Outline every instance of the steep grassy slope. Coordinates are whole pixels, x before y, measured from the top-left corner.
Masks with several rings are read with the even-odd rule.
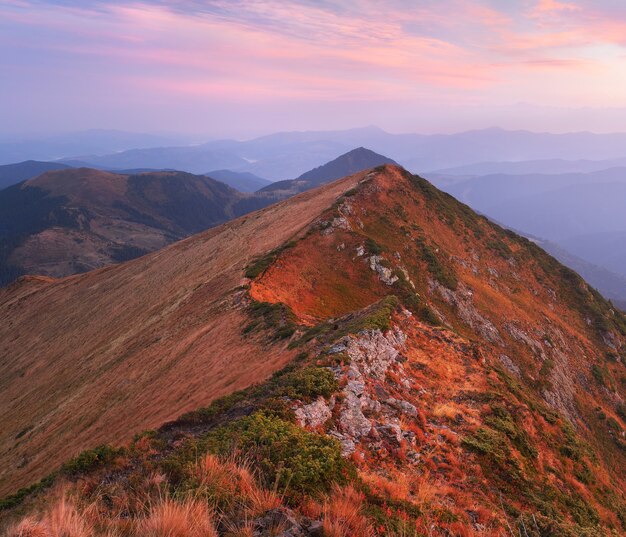
[[[216,397],[257,381],[285,363],[295,353],[263,348],[239,334],[244,312],[231,305],[232,290],[241,284],[242,270],[251,257],[279,246],[357,181],[348,180],[311,195],[305,195],[243,218],[131,262],[54,282],[29,278],[0,291],[0,422],[0,491],[6,493],[46,474],[50,468],[80,449],[105,440],[121,441],[140,429],[159,424]]]
[[[209,178],[178,172],[155,172],[126,175],[81,168],[50,172],[0,192],[0,284],[6,284],[22,274],[34,274],[58,277],[89,270],[136,257],[270,203],[271,199],[257,197],[253,199]]]
[[[33,496],[23,493],[4,502],[23,513],[44,510],[62,494],[73,496],[81,520],[99,534],[136,535],[155,523],[164,496],[189,508],[178,519],[203,521],[206,535],[272,535],[287,530],[299,535],[487,535],[570,536],[622,534],[626,528],[624,408],[626,320],[584,282],[530,242],[497,227],[423,180],[395,166],[385,166],[330,184],[130,263],[53,283],[31,280],[6,291],[0,302],[2,325],[7,384],[1,386],[3,421],[10,431],[2,437],[5,489],[42,476],[65,458],[59,446],[84,447],[106,440],[115,442],[227,393],[231,395],[135,438],[125,449],[99,448],[67,463],[54,480],[65,488]],[[288,363],[284,370],[242,392],[232,393]],[[255,479],[243,477],[242,458]],[[55,321],[40,314],[55,309]],[[64,319],[64,334],[58,334],[58,319]]]

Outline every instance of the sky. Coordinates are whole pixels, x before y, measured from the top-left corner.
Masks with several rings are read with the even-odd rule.
[[[207,137],[247,137],[283,130],[308,130],[348,128],[375,124],[391,132],[448,132],[494,126],[556,132],[587,130],[598,132],[626,131],[626,0],[301,0],[263,1],[259,0],[77,1],[0,0],[0,132],[3,136],[97,128],[113,128],[139,132],[186,133]]]

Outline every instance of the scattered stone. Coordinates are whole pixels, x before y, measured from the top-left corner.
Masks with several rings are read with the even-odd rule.
[[[517,377],[520,377],[521,372],[519,368],[507,355],[502,354],[499,355],[499,359],[504,367],[511,373]]]
[[[547,359],[541,342],[533,338],[523,330],[514,325],[514,324],[510,322],[504,324],[504,327],[509,334],[515,339],[524,343],[532,350],[534,354],[544,360]]]
[[[439,282],[429,279],[429,289],[431,293],[436,291],[449,304],[455,307],[460,318],[483,337],[493,343],[502,343],[502,339],[498,330],[492,322],[480,314],[472,302],[473,292],[464,285],[460,283],[456,292],[443,286]]]
[[[382,282],[389,286],[393,285],[399,278],[393,274],[391,269],[382,265],[381,262],[383,260],[382,256],[374,255],[369,257],[370,270],[377,272],[379,277]]]
[[[338,216],[340,217],[335,217],[332,221],[324,223],[328,226],[321,230],[321,235],[329,235],[333,233],[335,229],[339,229],[350,230],[352,229],[350,224],[346,217],[342,216]]]
[[[360,398],[350,391],[346,391],[340,413],[338,422],[339,430],[352,439],[358,439],[368,434],[372,428],[372,424],[365,416],[362,411]]]
[[[357,371],[360,375],[380,379],[384,379],[386,371],[392,363],[396,363],[400,354],[399,350],[395,347],[403,347],[406,340],[406,335],[399,329],[390,330],[385,336],[380,330],[370,330],[362,332],[357,338],[348,338],[347,347],[345,351],[351,359],[351,369]]]
[[[302,426],[313,428],[319,427],[332,417],[332,411],[330,406],[326,402],[323,397],[320,396],[316,401],[298,408],[294,412],[297,421]]]

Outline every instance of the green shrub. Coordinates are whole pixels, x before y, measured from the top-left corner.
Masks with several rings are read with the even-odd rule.
[[[430,246],[427,245],[424,239],[420,237],[415,240],[418,247],[418,254],[426,263],[429,273],[442,285],[452,290],[456,290],[458,285],[458,280],[456,275],[450,267],[442,264],[437,256]]]
[[[486,243],[488,248],[493,251],[501,257],[505,259],[509,259],[513,254],[513,253],[509,246],[503,241],[499,239],[495,239]]]
[[[15,493],[0,499],[0,511],[11,509],[20,505],[27,496],[49,488],[54,482],[56,478],[56,472],[47,476],[38,482],[26,487],[21,488]]]
[[[264,255],[255,258],[245,269],[245,276],[250,279],[254,279],[264,272],[276,259],[281,252],[296,245],[296,241],[290,241],[281,246]]]
[[[372,255],[379,255],[383,252],[383,248],[373,239],[368,237],[365,241],[365,246],[367,251]]]
[[[100,445],[93,449],[83,451],[75,457],[62,465],[61,470],[62,473],[69,476],[78,476],[109,464],[117,458],[125,453],[124,448],[115,448],[109,445]]]
[[[606,383],[605,374],[602,368],[596,364],[594,364],[591,369],[592,374],[597,383],[603,386],[606,386]]]
[[[261,302],[252,300],[248,308],[249,313],[253,319],[242,331],[246,334],[260,328],[265,328],[273,331],[273,339],[285,339],[291,337],[295,332],[297,327],[295,315],[289,307],[282,303],[277,303]]]
[[[249,394],[249,390],[241,390],[214,400],[209,406],[197,409],[182,415],[175,422],[181,425],[198,425],[211,422],[212,420],[231,409],[238,403],[244,400]]]
[[[509,438],[511,442],[523,456],[531,458],[536,458],[539,454],[533,445],[529,435],[521,426],[517,424],[513,417],[503,405],[494,405],[492,408],[492,415],[485,417],[485,423],[497,430],[503,433]]]
[[[335,376],[331,370],[321,367],[309,366],[283,375],[279,380],[279,385],[275,393],[276,396],[286,396],[292,399],[300,399],[311,400],[321,396],[327,398],[337,391],[339,387]]]
[[[244,453],[260,472],[266,484],[287,491],[290,497],[300,494],[314,494],[328,491],[334,482],[343,483],[352,472],[351,468],[342,456],[339,442],[334,438],[309,432],[294,424],[274,416],[270,416],[258,412],[252,415],[238,420],[214,430],[207,435],[206,442],[209,451],[222,455],[226,455],[236,450]]]

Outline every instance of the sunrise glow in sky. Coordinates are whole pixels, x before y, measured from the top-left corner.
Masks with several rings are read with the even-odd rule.
[[[549,130],[626,130],[626,0],[373,0],[319,1],[309,0],[122,1],[56,1],[0,0],[0,123],[3,133],[91,128],[113,128],[242,136],[286,129],[342,128],[375,124],[392,131],[438,132],[493,125]]]

